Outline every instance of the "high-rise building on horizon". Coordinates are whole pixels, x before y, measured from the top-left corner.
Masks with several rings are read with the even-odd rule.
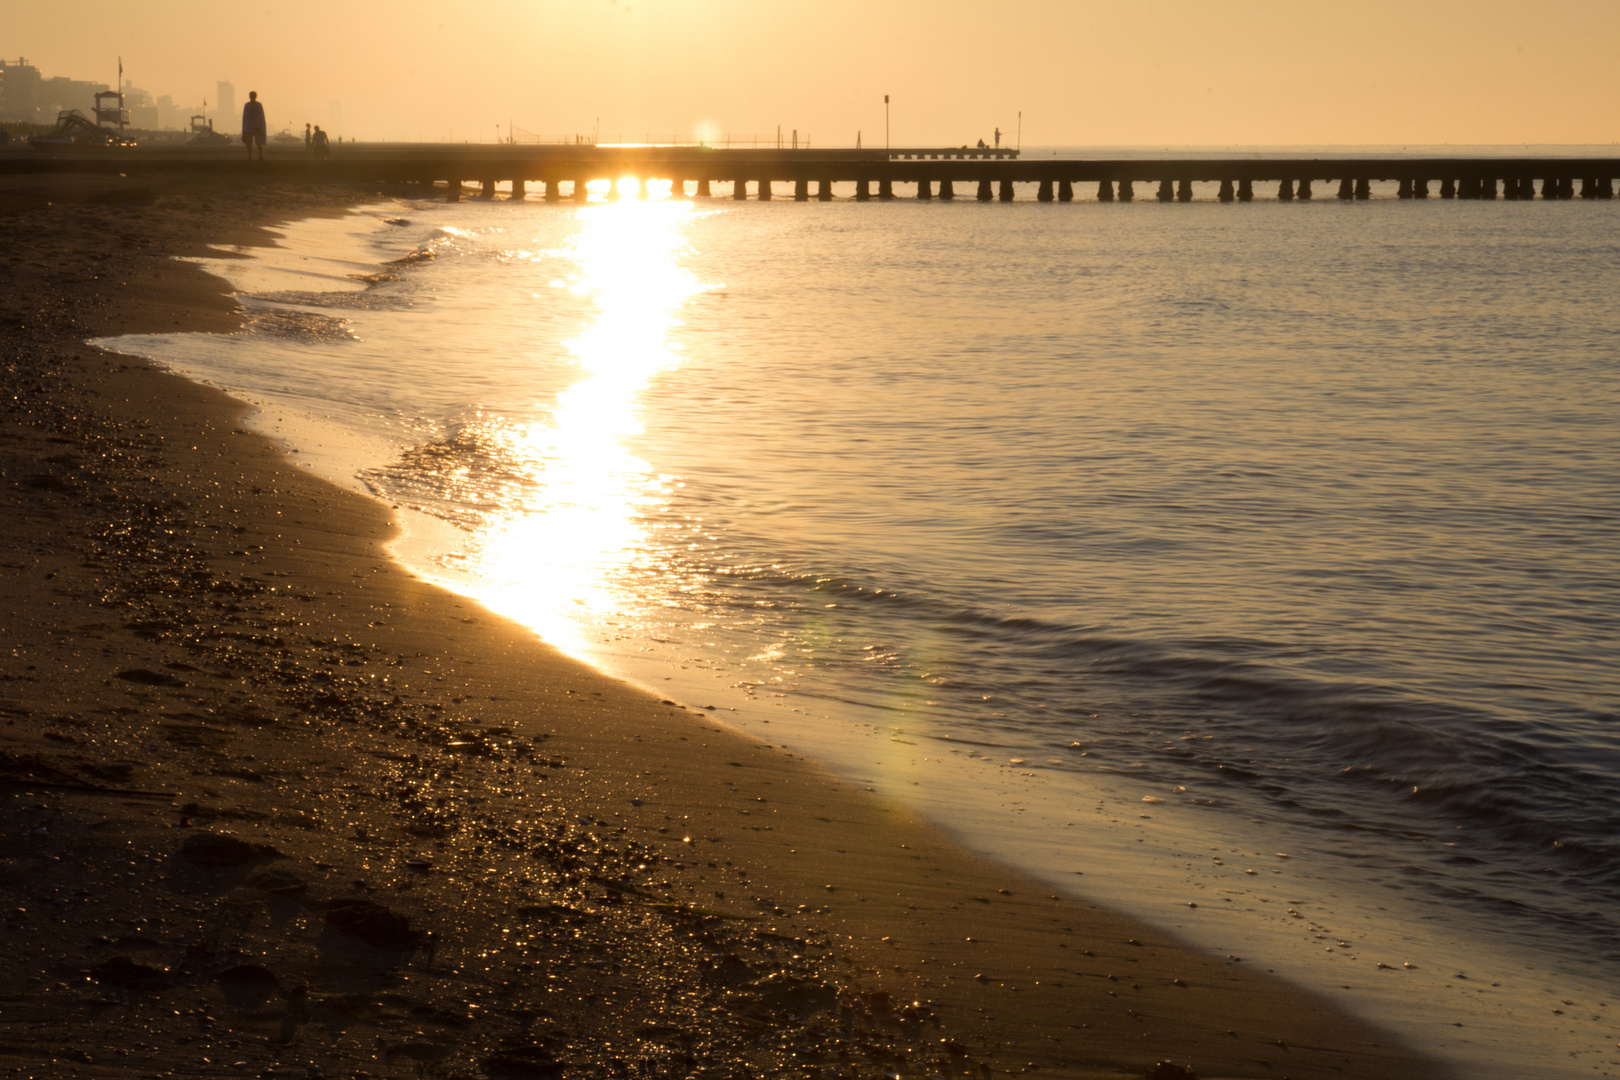
[[[216,91],[216,108],[214,116],[214,126],[216,131],[234,133],[240,131],[240,117],[237,112],[237,106],[233,82],[218,81]]]

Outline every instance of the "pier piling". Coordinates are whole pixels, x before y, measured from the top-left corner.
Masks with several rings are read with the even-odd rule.
[[[853,184],[857,201],[894,198],[893,184],[917,185],[917,198],[953,199],[957,181],[975,185],[978,199],[1015,201],[1015,184],[1032,184],[1031,196],[1043,202],[1071,202],[1080,186],[1095,184],[1097,202],[1133,200],[1135,176],[1156,187],[1160,201],[1191,201],[1196,180],[1223,203],[1252,201],[1256,186],[1276,184],[1279,201],[1310,199],[1324,169],[1340,174],[1332,179],[1340,199],[1369,199],[1374,177],[1401,200],[1429,198],[1432,176],[1441,199],[1613,199],[1620,157],[1344,157],[1332,162],[1303,157],[1257,158],[1019,160],[1017,152],[953,148],[899,150],[678,147],[674,145],[588,146],[577,143],[555,147],[430,145],[347,149],[343,155],[317,162],[291,156],[271,163],[272,173],[293,179],[312,172],[358,182],[422,185],[449,201],[494,198],[498,186],[510,185],[510,199],[588,202],[587,177],[611,200],[619,199],[619,183],[634,184],[639,197],[649,197],[651,179],[673,199],[686,199],[690,179],[696,197],[713,198],[715,176],[735,199],[772,199],[775,181],[790,185],[793,201],[831,201],[834,184]],[[147,154],[140,150],[112,161],[62,154],[0,155],[0,175],[35,173],[153,173],[178,168],[198,174],[235,170],[237,158],[218,153]]]

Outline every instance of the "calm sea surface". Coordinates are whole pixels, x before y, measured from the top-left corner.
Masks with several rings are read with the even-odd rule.
[[[1431,1049],[1501,1075],[1620,1076],[1620,626],[1620,204],[1400,201],[1166,205],[659,201],[388,204],[346,221],[295,225],[283,250],[228,271],[249,294],[250,330],[231,338],[123,338],[117,348],[153,355],[265,405],[261,419],[325,472],[420,512],[399,554],[578,654],[915,804],[965,840],[1066,888],[1135,910],[1207,948],[1240,953],[1386,1022]]]

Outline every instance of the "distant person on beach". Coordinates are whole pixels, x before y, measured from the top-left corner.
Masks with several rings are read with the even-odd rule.
[[[313,128],[312,149],[316,157],[324,158],[328,156],[330,148],[328,134],[317,125]]]
[[[311,124],[306,123],[305,139],[304,140],[307,149],[313,148],[313,138],[311,128]]]
[[[267,133],[266,121],[262,103],[258,102],[256,91],[250,91],[248,102],[244,104],[242,116],[242,140],[246,146],[250,163],[253,159],[254,144],[257,143],[259,160],[262,162]]]

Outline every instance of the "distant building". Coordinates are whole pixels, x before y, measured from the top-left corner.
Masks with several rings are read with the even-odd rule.
[[[214,115],[215,129],[223,133],[238,133],[241,126],[240,117],[235,95],[234,84],[227,81],[219,81],[216,87],[216,109]]]
[[[160,129],[160,111],[157,103],[148,91],[134,87],[131,81],[125,80],[123,88],[124,98],[124,106],[128,113],[130,126],[140,130],[156,131]]]
[[[58,113],[68,109],[78,109],[89,116],[94,108],[94,94],[108,89],[108,84],[69,79],[64,77],[44,78],[36,67],[20,58],[14,61],[0,59],[0,120],[49,124],[54,122]]]

